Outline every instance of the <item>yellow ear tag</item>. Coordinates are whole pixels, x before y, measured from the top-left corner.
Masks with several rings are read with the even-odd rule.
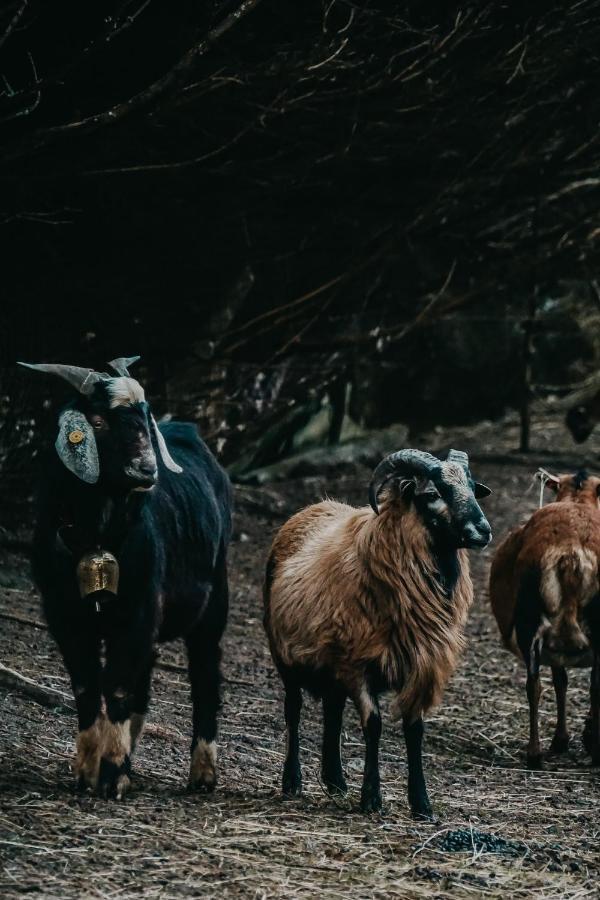
[[[81,443],[84,439],[85,435],[81,430],[75,430],[69,433],[68,438],[69,442],[73,444],[77,444]]]

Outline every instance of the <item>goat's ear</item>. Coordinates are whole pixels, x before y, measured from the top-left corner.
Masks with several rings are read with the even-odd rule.
[[[474,495],[476,499],[480,499],[484,498],[488,496],[492,493],[491,489],[482,483],[475,482],[474,487]]]
[[[55,446],[58,455],[64,465],[74,474],[83,481],[90,484],[97,483],[99,476],[99,459],[95,436],[92,428],[84,414],[80,411],[72,408],[67,408],[59,415],[59,428]]]
[[[169,452],[164,437],[160,431],[154,418],[151,414],[151,419],[152,427],[156,440],[162,461],[169,470],[179,474],[184,470],[175,462]]]

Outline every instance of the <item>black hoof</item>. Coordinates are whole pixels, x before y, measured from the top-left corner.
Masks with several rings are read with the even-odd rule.
[[[381,811],[382,807],[382,799],[379,791],[361,795],[361,802],[360,807],[362,812],[368,814]]]
[[[542,770],[544,766],[543,763],[543,758],[541,754],[535,755],[527,755],[527,768],[531,770]]]
[[[93,790],[92,786],[89,783],[86,779],[84,775],[79,775],[76,780],[75,784],[76,792],[79,794],[83,795]]]
[[[122,800],[130,787],[130,775],[131,769],[129,759],[127,757],[123,764],[119,765],[102,757],[100,767],[97,788],[96,790],[99,797],[106,800]]]
[[[189,793],[203,794],[208,795],[214,793],[216,786],[216,779],[210,782],[198,780],[194,782],[188,781],[187,789]]]
[[[322,775],[322,779],[325,787],[329,794],[334,795],[345,795],[348,790],[347,784],[342,774],[328,775],[323,772]]]
[[[302,791],[302,780],[300,770],[294,770],[290,772],[284,771],[282,782],[282,792],[285,797],[290,798],[299,796]]]
[[[557,754],[565,753],[568,750],[570,741],[569,736],[564,736],[554,735],[550,747],[550,752]]]
[[[419,802],[420,803],[411,804],[411,814],[414,819],[424,821],[433,821],[434,817],[432,809],[429,801]]]
[[[293,799],[301,796],[302,792],[302,788],[301,784],[296,785],[292,785],[284,784],[282,787],[282,793],[283,799]]]

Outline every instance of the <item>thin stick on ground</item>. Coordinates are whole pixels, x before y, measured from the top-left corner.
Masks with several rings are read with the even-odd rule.
[[[12,669],[0,662],[0,690],[15,691],[32,699],[37,703],[44,706],[70,712],[74,710],[74,706],[70,701],[68,695],[60,691],[44,687],[31,679]]]

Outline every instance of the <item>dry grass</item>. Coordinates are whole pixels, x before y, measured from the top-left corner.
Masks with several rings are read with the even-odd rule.
[[[258,897],[336,898],[505,897],[574,898],[597,897],[600,868],[600,776],[582,753],[579,737],[586,708],[587,672],[572,674],[570,692],[573,748],[565,757],[549,760],[545,772],[529,772],[522,766],[527,727],[523,677],[516,662],[501,650],[487,607],[485,581],[488,559],[474,556],[478,598],[469,625],[470,647],[441,707],[428,722],[425,769],[438,822],[418,824],[409,817],[405,796],[406,765],[400,731],[385,712],[382,758],[384,814],[365,818],[358,810],[363,745],[354,711],[347,710],[343,752],[350,785],[349,798],[335,803],[324,794],[318,779],[319,712],[312,703],[305,706],[302,748],[306,790],[301,801],[282,801],[278,790],[283,748],[281,697],[262,634],[259,584],[264,553],[274,521],[241,511],[232,555],[232,612],[225,650],[225,685],[220,744],[221,782],[213,797],[203,798],[186,794],[190,708],[186,678],[175,666],[183,661],[176,646],[162,654],[176,668],[156,670],[150,728],[140,746],[133,792],[123,804],[76,795],[69,772],[75,726],[70,716],[40,707],[15,694],[0,698],[0,812],[1,896],[9,898],[28,893],[57,898],[102,897]],[[2,661],[54,690],[68,690],[62,667],[47,633],[20,621],[2,619]],[[514,496],[521,514],[535,506],[535,497],[524,493],[537,460],[529,468],[516,459],[514,464],[478,464],[476,472],[497,490],[487,507],[497,535],[515,520]],[[0,609],[29,619],[38,617],[37,598],[30,592],[0,589]],[[292,508],[317,497],[325,485],[309,481],[281,486],[281,494]],[[327,485],[329,493],[358,502],[364,490],[352,478]],[[548,689],[541,731],[549,744],[553,711]],[[14,571],[15,583],[24,585],[24,561]],[[483,835],[495,835],[494,853]]]

